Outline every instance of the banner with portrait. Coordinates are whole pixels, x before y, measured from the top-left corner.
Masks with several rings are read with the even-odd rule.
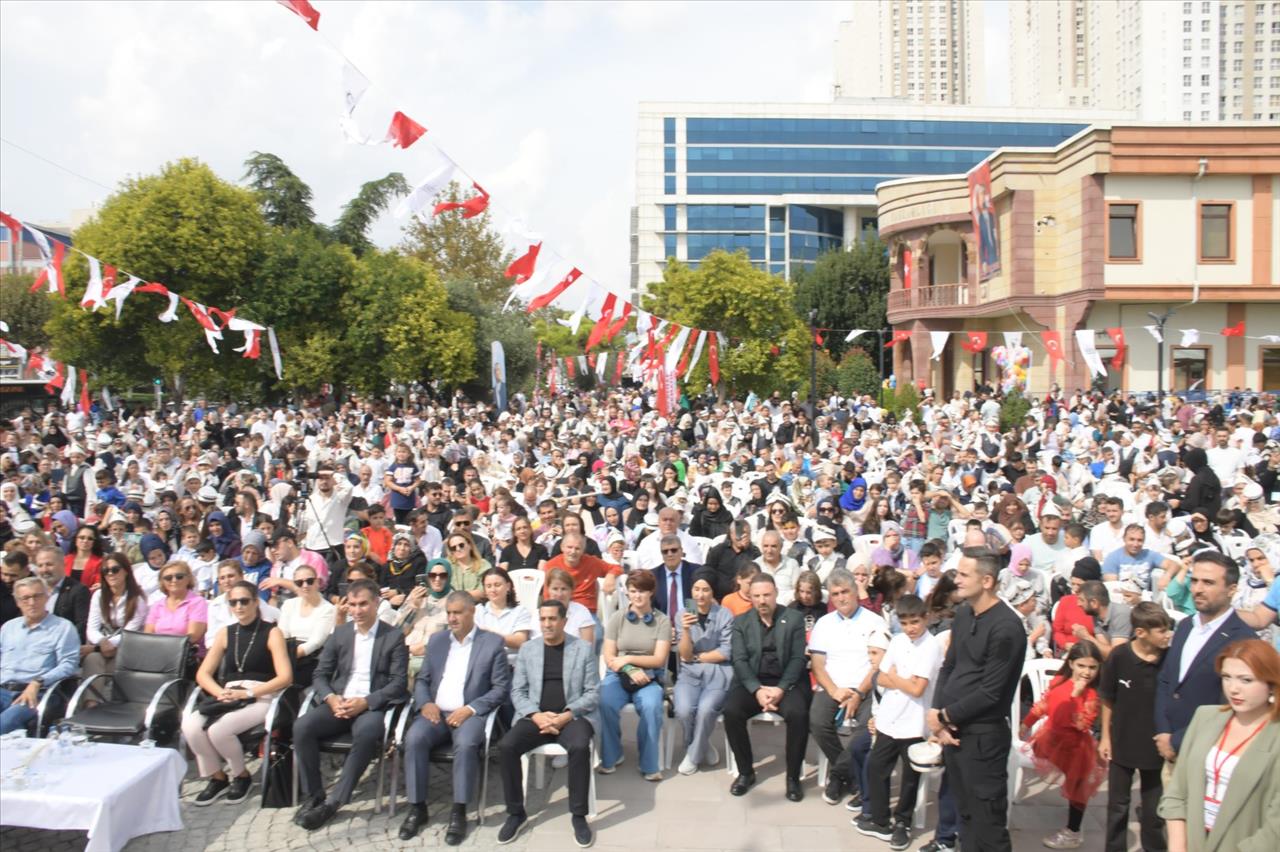
[[[967,176],[972,225],[978,248],[979,281],[985,281],[1000,273],[1001,265],[1000,259],[999,224],[994,205],[989,161],[984,161],[969,172]]]

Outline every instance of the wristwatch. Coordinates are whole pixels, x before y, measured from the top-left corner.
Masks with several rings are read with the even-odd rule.
[[[701,652],[695,652],[692,657],[692,662],[697,663],[701,663]]]
[[[868,695],[856,687],[853,688],[851,688],[852,692],[859,697],[860,701],[864,701]]]

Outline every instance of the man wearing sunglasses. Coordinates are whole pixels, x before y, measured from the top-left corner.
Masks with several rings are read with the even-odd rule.
[[[378,620],[379,587],[370,580],[355,580],[347,589],[346,602],[347,622],[337,627],[324,647],[312,681],[316,699],[322,703],[298,719],[294,729],[294,752],[299,765],[305,799],[294,818],[302,828],[312,832],[326,824],[343,804],[349,802],[355,785],[379,749],[385,727],[385,714],[389,707],[406,699],[408,651],[400,631]],[[352,742],[336,787],[326,796],[320,769],[320,743],[350,731]]]

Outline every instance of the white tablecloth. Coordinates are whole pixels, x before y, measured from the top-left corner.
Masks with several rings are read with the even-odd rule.
[[[0,824],[51,830],[87,830],[90,837],[85,852],[119,852],[132,838],[154,832],[175,831],[183,829],[179,803],[182,783],[188,763],[176,750],[100,743],[86,751],[74,748],[72,761],[62,764],[51,762],[51,748],[38,755],[30,765],[45,777],[39,788],[16,790],[7,783],[0,792]],[[0,770],[6,774],[21,764],[28,754],[26,746],[33,741],[22,741],[19,745],[0,748]]]

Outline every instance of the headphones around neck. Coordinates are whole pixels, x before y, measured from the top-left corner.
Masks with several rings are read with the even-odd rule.
[[[651,625],[654,621],[655,617],[655,613],[652,609],[648,612],[642,618],[632,610],[628,609],[626,613],[626,618],[628,622],[633,623],[642,622],[646,625]]]

